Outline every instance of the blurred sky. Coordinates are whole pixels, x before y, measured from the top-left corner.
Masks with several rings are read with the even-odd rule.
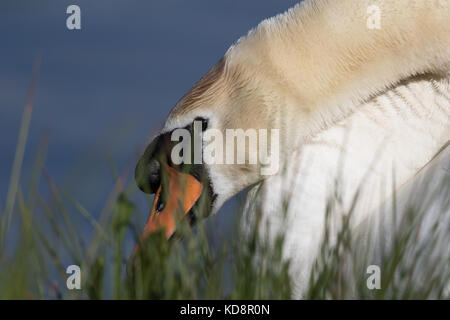
[[[26,188],[39,141],[48,131],[49,145],[45,166],[58,187],[68,192],[96,215],[113,187],[112,167],[121,172],[129,165],[133,170],[137,156],[152,136],[157,133],[172,106],[204,73],[220,59],[230,45],[262,20],[284,11],[298,2],[291,0],[162,0],[158,1],[128,0],[38,0],[0,0],[0,206],[4,207],[25,99],[34,58],[40,51],[42,58],[41,69],[25,157],[21,185]],[[81,6],[82,30],[71,31],[66,28],[66,9],[71,3]],[[139,193],[135,196],[141,201],[147,196]]]

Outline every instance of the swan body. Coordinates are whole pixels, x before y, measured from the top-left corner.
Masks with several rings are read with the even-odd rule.
[[[338,192],[340,201],[338,209],[333,212],[335,221],[341,220],[339,214],[346,214],[353,210],[352,227],[355,228],[367,220],[375,218],[381,213],[380,206],[391,199],[393,190],[399,191],[403,186],[414,182],[417,173],[431,161],[442,146],[450,142],[450,83],[449,78],[437,80],[423,77],[411,79],[357,107],[356,111],[333,126],[311,137],[291,156],[285,169],[279,174],[266,179],[261,187],[256,187],[249,194],[247,208],[252,208],[252,203],[259,200],[263,221],[260,226],[269,226],[264,234],[268,233],[273,236],[285,234],[284,251],[285,257],[292,261],[292,276],[296,296],[301,297],[309,281],[311,268],[316,257],[325,231],[325,216],[330,199]],[[446,210],[445,214],[450,218],[450,206],[441,206],[438,210]],[[421,196],[425,198],[427,192],[431,194],[432,190],[422,190]],[[281,214],[286,203],[288,208],[286,213]],[[450,167],[450,157],[439,161],[446,161]],[[406,193],[402,196],[407,199],[410,193]],[[248,209],[247,215],[252,215],[252,211]]]
[[[202,193],[209,193],[210,213],[216,213],[224,202],[240,191],[258,182],[263,182],[262,194],[255,200],[255,191],[249,193],[249,202],[260,201],[263,205],[263,213],[273,230],[281,229],[280,203],[289,198],[288,223],[286,234],[285,255],[294,261],[292,274],[298,296],[302,295],[322,234],[327,198],[338,180],[341,186],[343,211],[349,208],[356,192],[360,192],[355,210],[355,226],[365,220],[385,201],[420,171],[450,139],[450,5],[448,1],[410,0],[383,1],[379,0],[305,0],[284,13],[264,21],[235,43],[218,63],[183,96],[169,114],[161,133],[148,148],[140,160],[136,170],[138,185],[146,191],[155,189],[146,187],[146,177],[158,185],[163,166],[157,164],[149,169],[147,164],[161,161],[160,153],[170,154],[167,138],[176,128],[189,128],[195,119],[204,119],[206,130],[249,129],[279,129],[280,139],[274,150],[280,150],[280,171],[272,176],[261,176],[258,165],[247,163],[241,164],[205,163],[194,169],[193,176],[200,171],[207,175]],[[369,28],[370,9],[375,7],[379,12],[379,28]]]

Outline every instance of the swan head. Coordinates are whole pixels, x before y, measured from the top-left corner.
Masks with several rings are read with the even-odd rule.
[[[260,83],[237,67],[228,64],[224,57],[184,96],[180,100],[171,111],[161,132],[148,146],[136,165],[135,176],[136,183],[143,192],[156,194],[150,216],[144,231],[144,236],[160,228],[165,228],[166,237],[171,237],[175,230],[177,218],[188,218],[191,222],[217,212],[226,200],[247,187],[260,181],[270,175],[277,173],[279,166],[279,134],[273,114],[269,110],[272,106],[264,83]]]

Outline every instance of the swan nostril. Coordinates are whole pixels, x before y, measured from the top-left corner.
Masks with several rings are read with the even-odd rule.
[[[161,196],[158,200],[156,207],[156,211],[158,212],[162,212],[160,211],[164,210],[165,204],[161,199]]]

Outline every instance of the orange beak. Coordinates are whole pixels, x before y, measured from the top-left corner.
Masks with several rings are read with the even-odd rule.
[[[168,240],[176,230],[176,222],[180,220],[189,212],[201,195],[202,189],[202,184],[192,176],[188,174],[182,173],[166,165],[166,168],[168,172],[168,197],[164,208],[160,211],[157,210],[158,201],[161,195],[161,186],[157,189],[149,217],[141,237],[141,241],[147,237],[150,234],[163,228],[165,229],[165,235]],[[139,249],[136,245],[135,252]]]

